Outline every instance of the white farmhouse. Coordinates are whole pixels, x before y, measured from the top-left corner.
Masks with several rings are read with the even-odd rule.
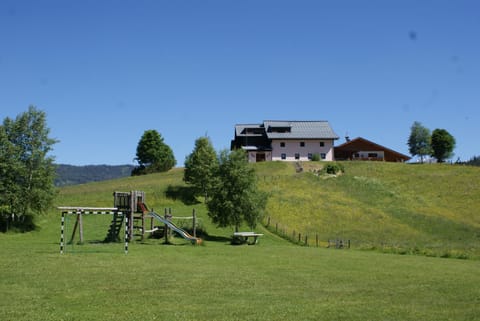
[[[248,152],[248,158],[250,162],[273,161],[307,161],[312,159],[317,154],[320,160],[329,161],[334,160],[334,141],[340,138],[335,133],[327,121],[281,121],[267,120],[260,124],[237,124],[235,127],[235,137],[231,143],[231,150],[241,148]]]

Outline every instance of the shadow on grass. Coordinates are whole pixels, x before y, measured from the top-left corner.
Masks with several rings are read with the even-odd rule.
[[[194,205],[200,203],[196,198],[195,195],[195,191],[193,187],[185,186],[177,186],[169,185],[165,193],[166,197],[176,201],[177,199],[181,201],[186,205]]]
[[[202,237],[205,241],[212,242],[216,242],[221,243],[230,242],[231,240],[231,238],[229,237],[214,235],[210,235],[206,234]]]

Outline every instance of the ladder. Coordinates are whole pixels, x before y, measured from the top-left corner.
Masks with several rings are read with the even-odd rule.
[[[120,231],[124,221],[124,215],[117,212],[116,211],[113,215],[112,221],[109,228],[107,235],[104,241],[105,242],[120,242],[121,240],[120,235]]]

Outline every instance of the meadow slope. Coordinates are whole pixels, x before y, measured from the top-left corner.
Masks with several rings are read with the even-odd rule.
[[[293,245],[261,226],[257,230],[265,234],[258,246],[232,246],[229,241],[232,229],[218,229],[209,222],[204,205],[192,198],[187,187],[182,182],[182,168],[171,172],[60,188],[55,205],[88,206],[112,206],[112,191],[145,190],[148,204],[159,212],[170,206],[176,216],[189,215],[194,207],[200,217],[205,240],[203,246],[193,246],[179,238],[173,238],[173,245],[163,245],[161,240],[153,239],[131,243],[128,255],[124,255],[122,243],[101,244],[108,228],[109,218],[105,216],[90,216],[85,219],[85,245],[68,245],[65,255],[59,255],[60,213],[55,209],[37,220],[38,231],[22,234],[0,234],[0,309],[3,320],[429,320],[476,320],[480,314],[480,291],[476,285],[480,283],[480,259],[463,260],[413,255],[391,255],[373,251],[339,250]],[[290,225],[309,221],[305,228],[324,228],[324,237],[336,237],[324,224],[330,222],[333,230],[352,235],[353,244],[374,244],[372,228],[380,230],[374,218],[383,216],[383,229],[390,222],[396,222],[387,228],[403,242],[411,242],[400,238],[404,231],[415,230],[415,225],[395,216],[395,211],[416,213],[409,218],[413,220],[426,216],[426,222],[409,235],[418,244],[435,240],[442,246],[441,251],[464,251],[462,244],[472,244],[473,250],[467,253],[473,256],[478,248],[478,234],[467,239],[469,231],[478,232],[478,218],[466,210],[457,214],[458,204],[467,204],[474,209],[479,199],[455,200],[459,196],[478,197],[478,170],[470,168],[413,166],[402,164],[345,164],[346,174],[340,177],[327,179],[313,175],[306,166],[304,173],[296,173],[291,163],[256,164],[262,188],[271,192],[267,213]],[[467,231],[452,246],[449,241],[454,238],[448,228],[451,221],[454,228]],[[355,227],[363,214],[370,223]],[[333,210],[332,218],[326,218],[326,208]],[[67,234],[72,231],[73,220],[69,220]],[[460,190],[468,176],[471,184]],[[301,206],[300,216],[295,216],[293,210]],[[436,222],[428,234],[426,225]],[[444,180],[450,181],[450,192],[442,190],[449,185]],[[369,191],[375,191],[376,197],[371,197]],[[431,185],[431,191],[422,191]],[[350,221],[343,220],[348,213]]]
[[[480,168],[467,166],[455,166],[444,164],[404,164],[372,162],[343,162],[345,173],[337,177],[317,175],[317,167],[321,167],[321,163],[304,163],[305,169],[302,173],[296,173],[291,164],[279,163],[266,163],[257,165],[261,185],[263,189],[269,191],[268,214],[273,221],[310,237],[311,242],[317,234],[321,240],[336,239],[350,240],[353,247],[366,249],[375,248],[402,253],[414,253],[450,257],[480,257],[480,216],[478,210],[480,206]]]

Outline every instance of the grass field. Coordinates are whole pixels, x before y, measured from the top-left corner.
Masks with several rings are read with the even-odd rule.
[[[258,246],[230,246],[226,240],[209,242],[204,246],[179,245],[175,246],[132,244],[128,255],[124,255],[118,246],[103,245],[94,253],[58,254],[57,233],[46,228],[43,232],[26,235],[0,235],[1,250],[0,308],[3,320],[437,320],[477,320],[480,312],[479,270],[480,262],[476,260],[461,260],[382,254],[374,252],[330,250],[294,246],[268,234]],[[47,233],[55,237],[48,237],[40,234]]]
[[[414,253],[435,256],[467,258],[480,258],[480,216],[478,210],[480,206],[480,168],[476,167],[430,164],[420,165],[364,162],[345,162],[346,173],[338,177],[318,176],[311,173],[308,166],[303,173],[296,174],[292,166],[284,163],[258,165],[261,187],[271,192],[268,207],[269,216],[275,221],[287,226],[290,231],[295,230],[311,236],[309,240],[314,241],[314,235],[318,235],[321,240],[336,239],[350,239],[353,247],[361,249],[370,249],[374,248],[399,253]]]
[[[208,234],[203,246],[194,246],[176,237],[171,245],[162,245],[160,240],[131,243],[128,255],[123,254],[123,244],[104,244],[95,242],[103,238],[108,227],[108,217],[92,216],[85,219],[85,245],[68,246],[66,255],[59,255],[60,213],[56,210],[38,219],[39,231],[23,234],[0,234],[0,304],[1,320],[478,320],[480,315],[480,259],[463,260],[413,255],[395,255],[362,250],[340,250],[296,246],[261,227],[257,230],[265,234],[258,246],[231,246],[229,242],[230,229],[218,229],[208,221],[203,203],[194,204],[182,187],[180,169],[167,173],[61,188],[55,205],[112,206],[112,191],[145,190],[148,204],[159,212],[170,206],[176,215],[189,215],[195,207]],[[300,182],[305,181],[308,188],[317,187],[319,198],[339,199],[331,208],[340,207],[342,202],[351,198],[361,208],[367,209],[369,200],[366,192],[353,191],[341,192],[347,183],[365,185],[383,195],[374,199],[372,207],[389,222],[389,209],[399,207],[387,199],[413,200],[414,208],[439,209],[434,213],[457,222],[456,214],[441,208],[462,202],[450,200],[436,205],[430,204],[432,197],[447,198],[449,194],[468,193],[468,197],[478,195],[477,182],[461,191],[420,193],[400,185],[409,184],[410,177],[397,184],[396,178],[386,179],[384,174],[397,171],[404,176],[402,167],[363,168],[366,164],[348,166],[346,175],[339,179],[322,179],[308,173],[299,175],[283,164],[261,165],[258,169],[263,188],[283,193],[284,197],[300,198],[303,194],[293,189],[290,194],[283,190],[284,180],[290,180],[291,186],[303,186]],[[440,174],[412,166],[416,176],[424,176],[425,184],[436,187],[443,181],[432,181]],[[465,211],[461,222],[474,231],[479,219]],[[319,184],[329,184],[332,194],[320,192]],[[434,226],[430,234],[438,233],[447,227],[440,224]],[[288,224],[304,221],[282,216]],[[451,238],[440,234],[435,237],[440,243]],[[269,202],[269,214],[285,212],[272,209],[272,198]],[[287,214],[295,206],[284,203]],[[476,205],[477,200],[464,200],[470,206]],[[356,236],[369,229],[359,227]],[[478,239],[471,240],[478,248]],[[174,191],[167,197],[166,190]],[[304,195],[313,198],[307,190]],[[414,242],[419,244],[423,236]],[[462,170],[456,177],[465,174]],[[461,243],[458,239],[455,248]]]

